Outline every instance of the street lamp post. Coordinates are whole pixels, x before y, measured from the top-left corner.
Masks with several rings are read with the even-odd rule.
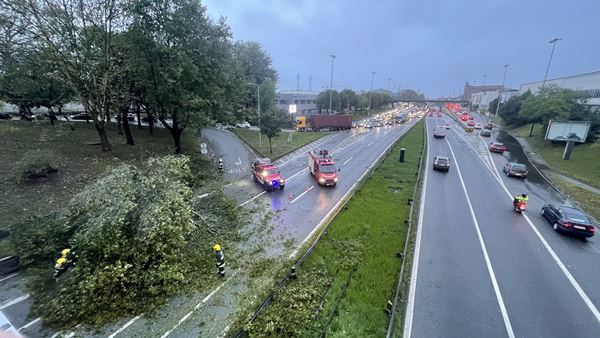
[[[373,86],[375,72],[372,72],[371,84],[370,88],[369,97],[368,107],[367,110],[368,116],[370,116],[371,100],[372,96]]]
[[[262,148],[261,126],[261,119],[260,100],[260,86],[259,84],[251,83],[247,83],[247,85],[257,86],[257,109],[258,117],[259,137],[259,148]]]
[[[390,86],[391,78],[388,78],[388,83],[387,88],[388,92],[390,90]]]
[[[507,73],[507,70],[510,65],[509,64],[505,64],[507,65],[504,65],[504,74],[502,84],[502,89],[504,89],[504,86]],[[498,112],[501,99],[501,94],[499,90],[499,93],[497,105],[494,117],[494,121],[496,121],[496,119]]]
[[[483,81],[482,85],[485,86],[486,79],[487,75],[484,74],[483,77]]]
[[[331,114],[332,104],[332,91],[333,73],[333,67],[334,59],[337,57],[333,54],[330,55],[331,59],[331,64],[330,83],[330,91],[329,110],[329,114]]]
[[[541,90],[542,91],[544,90],[547,77],[549,70],[550,65],[552,60],[556,44],[558,41],[563,40],[560,38],[555,38],[548,42],[552,44],[553,44],[549,60],[545,74]]]

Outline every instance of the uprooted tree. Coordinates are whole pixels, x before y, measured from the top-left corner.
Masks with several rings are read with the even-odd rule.
[[[34,303],[33,310],[49,325],[59,328],[71,328],[80,323],[99,325],[126,315],[133,315],[149,311],[164,303],[170,296],[195,288],[212,276],[214,267],[211,253],[212,233],[235,229],[240,220],[233,204],[217,193],[197,201],[192,195],[193,178],[188,157],[168,157],[149,160],[143,168],[124,165],[116,168],[74,197],[63,212],[33,219],[18,225],[19,231],[14,233],[13,244],[32,277],[29,287]],[[71,248],[75,255],[75,263],[55,282],[52,277],[53,261],[62,248]]]

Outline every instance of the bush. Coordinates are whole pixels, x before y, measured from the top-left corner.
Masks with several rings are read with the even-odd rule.
[[[202,216],[202,222],[194,222],[192,210],[192,174],[187,156],[150,159],[143,168],[124,165],[118,167],[77,194],[62,213],[32,220],[21,225],[18,233],[13,229],[15,247],[32,275],[29,287],[34,302],[33,311],[43,318],[44,323],[60,329],[71,328],[80,323],[100,325],[127,315],[151,311],[174,295],[206,280],[206,275],[215,269],[207,236],[200,236],[205,230],[225,224],[230,226],[237,221],[233,210],[227,209],[229,214],[212,213],[208,210],[196,210],[196,214]],[[52,261],[64,247],[70,247],[75,254],[75,264],[55,282],[52,277]],[[211,200],[220,200],[225,198],[217,193]]]
[[[34,150],[28,152],[16,163],[15,170],[15,176],[18,182],[21,182],[28,179],[33,179],[46,178],[51,173],[58,171],[58,165],[56,161],[56,155],[48,151]]]

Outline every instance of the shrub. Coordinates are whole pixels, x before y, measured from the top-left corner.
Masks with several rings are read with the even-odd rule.
[[[58,171],[58,165],[56,161],[56,155],[48,151],[35,150],[27,152],[16,164],[15,169],[15,176],[18,182],[21,182],[28,179],[36,179],[48,177],[48,174]]]

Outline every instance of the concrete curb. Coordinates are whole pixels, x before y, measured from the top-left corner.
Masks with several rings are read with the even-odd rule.
[[[290,154],[295,151],[311,144],[320,140],[325,137],[336,134],[336,132],[332,132],[331,134],[325,135],[309,143],[303,145],[297,148],[291,150],[287,152],[276,158],[271,158],[272,163]],[[234,132],[230,132],[243,141],[246,145],[252,149],[255,154],[260,156],[262,157],[266,157],[270,158],[270,157],[265,154],[262,153],[251,144],[248,142],[242,137],[236,133]]]

